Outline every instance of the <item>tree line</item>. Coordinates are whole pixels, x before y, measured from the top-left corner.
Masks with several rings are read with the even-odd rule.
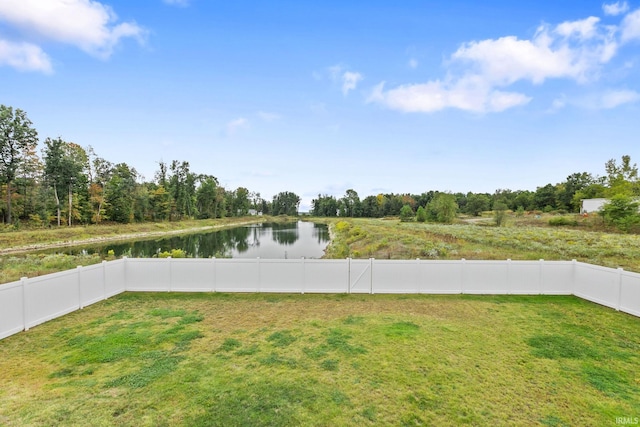
[[[538,187],[535,191],[499,189],[492,193],[446,193],[435,191],[430,191],[419,194],[386,194],[370,195],[361,200],[357,192],[352,189],[347,190],[344,196],[339,198],[329,195],[320,195],[312,201],[311,214],[317,216],[379,217],[398,216],[404,220],[429,221],[447,223],[452,222],[458,213],[479,216],[482,212],[491,211],[497,212],[497,222],[503,218],[499,214],[509,210],[517,213],[532,212],[554,212],[562,214],[580,212],[582,199],[605,198],[610,200],[601,213],[605,220],[624,231],[628,231],[640,224],[638,213],[638,201],[640,197],[640,182],[637,165],[631,163],[630,156],[624,155],[619,164],[614,158],[605,163],[606,176],[595,176],[587,172],[572,173],[562,182]]]
[[[252,213],[297,215],[301,197],[290,191],[280,192],[270,200],[263,199],[259,193],[240,186],[234,190],[223,188],[215,176],[192,172],[187,161],[158,162],[158,168],[152,181],[143,181],[135,168],[125,163],[113,163],[97,155],[91,146],[84,147],[60,138],[46,138],[40,156],[38,152],[38,133],[24,111],[0,104],[0,216],[5,224],[14,224],[24,220],[34,224],[86,224],[107,221],[126,223],[131,222],[179,220],[189,218],[217,218],[246,215]],[[504,211],[579,212],[581,199],[602,197],[611,199],[604,212],[605,219],[624,230],[639,225],[636,200],[640,197],[640,183],[636,164],[632,164],[629,156],[623,156],[620,163],[612,159],[605,163],[606,176],[595,176],[587,172],[572,173],[562,182],[538,187],[535,191],[499,189],[492,193],[450,193],[429,191],[418,194],[385,194],[369,195],[361,199],[355,190],[349,189],[341,199],[330,195],[320,195],[312,201],[311,214],[315,216],[375,217],[394,216],[421,221],[452,222],[458,212],[476,216],[485,211]]]
[[[41,156],[37,151],[39,141],[37,131],[23,110],[0,105],[0,190],[2,194],[0,205],[0,216],[5,224],[15,224],[21,221],[43,225],[55,224],[60,225],[99,223],[105,221],[124,223],[130,222],[179,220],[189,218],[205,219],[247,215],[251,213],[298,215],[300,197],[289,191],[278,193],[271,201],[264,200],[259,193],[243,187],[231,190],[222,187],[215,176],[192,172],[187,161],[158,162],[158,168],[152,181],[143,181],[135,168],[125,163],[113,163],[97,155],[91,146],[85,147],[59,138],[45,138]]]

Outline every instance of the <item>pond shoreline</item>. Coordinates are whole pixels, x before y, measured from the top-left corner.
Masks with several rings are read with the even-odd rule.
[[[207,226],[176,230],[147,232],[130,233],[112,236],[103,236],[99,237],[59,242],[45,243],[41,243],[0,249],[0,256],[7,255],[21,254],[43,250],[70,247],[89,244],[98,244],[110,242],[128,241],[139,239],[146,239],[158,237],[195,233],[255,224],[263,221],[255,220],[235,223]]]

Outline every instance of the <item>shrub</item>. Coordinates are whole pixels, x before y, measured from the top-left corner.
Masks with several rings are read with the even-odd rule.
[[[403,222],[408,222],[413,221],[414,217],[414,213],[413,210],[410,205],[405,205],[401,208],[400,213],[400,220]]]
[[[640,224],[640,215],[638,211],[640,203],[627,196],[619,194],[612,197],[602,208],[602,214],[606,222],[615,226],[620,230],[627,233]]]
[[[505,224],[507,207],[503,202],[496,202],[494,205],[494,216],[495,224],[499,227]]]
[[[548,222],[550,226],[576,226],[578,225],[578,221],[574,219],[560,216],[561,217],[556,217],[550,218]]]
[[[341,232],[346,230],[350,228],[351,226],[348,222],[342,221],[340,221],[335,224],[336,231]]]
[[[167,257],[176,258],[186,258],[186,253],[181,249],[173,249],[169,252],[165,251],[158,254],[159,259],[160,258],[169,258]]]
[[[452,223],[454,220],[458,209],[458,205],[454,195],[447,193],[437,193],[434,197],[427,205],[427,215],[429,220],[432,221],[442,223]]]

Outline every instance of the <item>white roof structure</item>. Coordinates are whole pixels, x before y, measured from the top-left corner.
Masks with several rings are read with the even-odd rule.
[[[582,203],[580,211],[581,214],[598,212],[604,205],[608,200],[604,198],[596,198],[592,199],[582,199],[581,201]]]

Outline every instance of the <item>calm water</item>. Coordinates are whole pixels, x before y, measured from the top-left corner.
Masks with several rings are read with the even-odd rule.
[[[215,257],[282,259],[287,258],[320,258],[324,254],[324,250],[329,242],[329,233],[326,225],[300,221],[293,223],[266,223],[221,230],[212,232],[190,234],[150,240],[111,243],[100,246],[78,247],[55,250],[70,254],[97,253],[105,257],[109,250],[113,250],[116,256],[145,257],[152,257],[163,251],[169,252],[173,249],[183,249],[189,256],[202,258]]]

